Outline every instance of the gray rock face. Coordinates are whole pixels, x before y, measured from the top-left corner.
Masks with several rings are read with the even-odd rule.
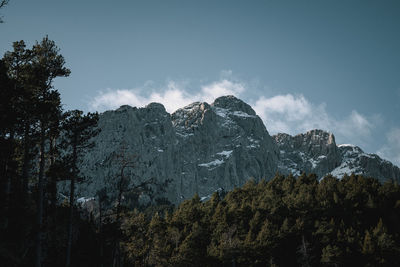
[[[174,128],[172,126],[170,114],[166,112],[164,107],[160,104],[153,103],[143,108],[133,108],[129,106],[122,106],[118,109],[114,111],[108,111],[101,114],[98,125],[101,131],[94,139],[95,146],[87,151],[80,166],[81,172],[86,176],[85,180],[77,185],[77,197],[95,197],[97,191],[106,188],[112,200],[117,195],[120,178],[121,165],[123,160],[131,162],[136,166],[125,168],[124,175],[127,179],[127,189],[144,181],[154,178],[161,182],[167,179],[172,179],[174,175],[174,162],[176,158],[176,145],[177,141]],[[59,188],[62,193],[66,194],[69,189],[69,183],[59,183]],[[174,187],[170,187],[167,191],[165,197],[172,199],[175,195]]]
[[[100,117],[98,126],[101,130],[100,134],[94,138],[95,147],[90,149],[83,160],[81,168],[87,179],[77,186],[77,196],[94,197],[97,191],[105,187],[108,188],[109,193],[113,199],[117,192],[122,153],[128,158],[136,154],[135,167],[125,169],[125,176],[130,178],[126,189],[154,177],[161,183],[167,179],[171,180],[165,193],[159,193],[174,203],[178,203],[184,199],[191,198],[196,192],[201,196],[206,196],[217,190],[230,190],[243,184],[250,178],[258,180],[262,178],[270,179],[277,172],[278,153],[277,146],[269,135],[262,122],[251,107],[242,101],[232,96],[218,98],[211,104],[197,102],[178,110],[171,115],[167,113],[161,104],[152,103],[144,108],[134,108],[127,106],[123,106],[116,110],[103,113]],[[59,188],[64,195],[68,193],[68,183],[60,183]]]
[[[197,192],[201,197],[221,188],[229,190],[242,185],[250,178],[258,179],[272,177],[277,170],[277,163],[278,157],[277,148],[262,122],[249,105],[234,97],[219,97],[212,105],[197,102],[178,110],[172,114],[172,122],[177,134],[179,142],[179,157],[182,161],[179,170],[180,174],[177,178],[177,191],[185,198],[190,197]]]
[[[104,112],[100,117],[98,126],[102,131],[93,139],[95,146],[87,151],[82,161],[80,168],[86,179],[77,185],[77,197],[84,201],[96,196],[97,191],[106,188],[111,199],[116,199],[121,168],[123,160],[133,163],[134,167],[125,167],[126,191],[140,183],[154,178],[160,184],[170,179],[168,186],[161,191],[154,187],[158,197],[164,197],[173,203],[178,203],[198,193],[201,197],[206,198],[216,191],[227,191],[244,184],[250,177],[256,180],[272,178],[276,172],[298,175],[302,172],[315,173],[320,177],[330,174],[339,177],[353,172],[376,177],[382,180],[393,179],[400,182],[400,169],[375,155],[364,153],[360,148],[348,145],[336,146],[334,135],[318,129],[294,136],[279,134],[271,137],[261,120],[249,105],[231,95],[217,98],[212,105],[204,102],[195,102],[169,115],[161,104],[152,103],[142,109],[123,105],[117,110]],[[67,195],[69,190],[69,182],[60,182],[58,186],[61,194]],[[149,196],[142,195],[140,199],[146,200]],[[128,195],[124,195],[125,201],[129,203]]]
[[[374,177],[378,179],[382,182],[389,180],[400,182],[400,169],[388,161],[380,158],[378,155],[365,153],[359,147],[352,145],[344,144],[346,145],[339,145],[338,147],[341,154],[342,159],[341,164],[330,172],[333,176],[342,177],[345,173],[349,174],[351,173],[362,174],[366,176]]]
[[[377,178],[382,182],[391,179],[400,182],[400,169],[387,161],[374,154],[368,154],[363,152],[359,147],[352,145],[341,145],[337,146],[333,134],[320,130],[313,130],[303,134],[292,136],[285,134],[278,134],[273,136],[280,150],[279,171],[284,174],[289,174],[300,175],[301,172],[312,173],[316,173],[321,178],[329,174],[339,178],[343,177],[345,174],[349,175],[353,173]]]
[[[273,136],[280,150],[280,158],[279,169],[281,173],[286,174],[291,173],[295,175],[300,175],[301,172],[314,173],[321,177],[340,165],[341,157],[339,149],[337,148],[333,134],[320,130],[313,130],[301,135],[291,136],[287,134],[278,134]]]

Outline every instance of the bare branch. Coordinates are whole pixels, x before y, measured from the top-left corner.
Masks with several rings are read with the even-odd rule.
[[[9,0],[1,0],[0,3],[0,9],[7,5],[9,2]]]
[[[9,2],[9,0],[1,0],[0,3],[0,9],[1,9],[6,6]],[[0,16],[0,23],[1,23],[5,22],[2,20],[2,16]]]

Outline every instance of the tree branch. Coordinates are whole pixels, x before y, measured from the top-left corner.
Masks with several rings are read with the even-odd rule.
[[[9,2],[9,0],[1,0],[0,3],[0,9],[7,5]]]
[[[1,9],[6,6],[9,2],[9,0],[1,0],[0,3],[0,9]],[[0,16],[0,23],[1,23],[5,22],[2,20],[2,16]]]

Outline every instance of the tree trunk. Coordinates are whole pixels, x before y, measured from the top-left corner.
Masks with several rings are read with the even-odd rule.
[[[57,203],[57,181],[56,177],[50,177],[49,181],[48,182],[48,196],[50,205],[50,209],[53,213],[56,209]],[[56,159],[56,136],[55,138],[54,136],[50,138],[49,157],[50,155],[50,166],[51,166],[55,163]]]
[[[36,267],[40,267],[42,263],[42,250],[43,220],[44,198],[44,179],[45,157],[45,131],[44,122],[41,122],[40,148],[40,162],[39,169],[38,192],[38,203],[37,220],[37,224],[36,247],[36,261],[35,263]]]
[[[102,220],[103,215],[102,212],[102,202],[99,195],[99,202],[98,200],[99,206],[99,233],[100,257],[100,267],[103,267],[104,253],[103,244],[103,237]]]
[[[72,169],[73,167],[70,187],[70,201],[69,199],[70,205],[69,216],[68,233],[67,250],[66,267],[69,267],[71,262],[72,237],[73,229],[73,222],[74,200],[75,179],[77,174],[76,166],[77,160],[77,134],[75,133],[73,141],[73,148]]]
[[[116,224],[118,229],[116,230],[119,230],[120,226],[120,220],[121,214],[120,216],[121,210],[121,206],[123,190],[124,178],[124,170],[127,165],[126,166],[124,162],[121,168],[120,174],[120,178],[119,185],[118,184],[119,189],[117,202],[116,217]],[[119,236],[117,236],[114,242],[113,255],[112,260],[113,258],[113,262],[112,266],[114,267],[118,267],[120,265],[120,261],[119,256],[120,258],[119,243]]]
[[[25,204],[26,198],[27,200],[28,186],[28,180],[29,160],[29,127],[28,123],[25,123],[24,130],[24,151],[23,158],[22,177],[22,193],[23,201]]]
[[[6,229],[8,228],[9,216],[10,216],[9,212],[10,206],[9,208],[10,203],[11,187],[11,177],[9,173],[8,172],[8,159],[6,159],[5,165],[4,174],[7,180],[6,179],[5,192],[5,206],[4,204],[5,212],[5,216],[4,229]]]
[[[10,170],[9,166],[12,161],[14,150],[14,132],[10,133],[10,134],[8,150],[8,154],[6,157],[4,172],[4,174],[7,180],[6,179],[5,196],[5,219],[4,228],[7,229],[8,227],[10,214],[11,194],[12,173],[12,170],[10,173],[9,168]]]

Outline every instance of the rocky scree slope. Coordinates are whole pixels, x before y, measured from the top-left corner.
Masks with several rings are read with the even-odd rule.
[[[244,184],[250,177],[256,180],[272,178],[276,173],[300,175],[301,172],[315,173],[320,177],[330,174],[340,177],[353,172],[376,177],[382,180],[389,179],[400,181],[400,172],[399,168],[373,154],[366,154],[358,147],[347,145],[336,146],[334,135],[320,130],[315,130],[299,135],[278,134],[271,137],[261,120],[250,106],[234,96],[226,96],[215,99],[214,103],[196,102],[169,114],[161,104],[152,103],[143,108],[130,107],[125,105],[114,111],[107,111],[101,114],[98,126],[102,131],[93,139],[95,146],[88,150],[81,164],[81,171],[87,178],[77,185],[77,196],[89,199],[95,196],[99,190],[106,188],[111,199],[115,199],[120,179],[121,159],[132,160],[134,167],[125,169],[125,183],[126,191],[143,181],[154,179],[160,184],[168,180],[168,185],[161,190],[154,187],[158,197],[163,197],[176,204],[198,193],[201,197],[206,198],[216,191],[228,191]],[[59,191],[67,196],[69,188],[69,182],[59,182]],[[138,200],[148,201],[148,196],[143,193]],[[129,201],[127,194],[124,201]]]

